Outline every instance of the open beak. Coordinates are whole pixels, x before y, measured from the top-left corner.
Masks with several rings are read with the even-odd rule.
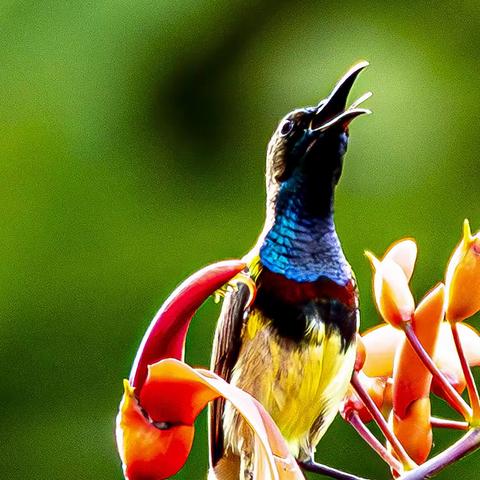
[[[363,70],[370,64],[366,61],[362,61],[357,64],[348,71],[336,85],[330,95],[325,99],[321,101],[317,107],[314,117],[311,122],[310,129],[315,132],[323,131],[334,125],[340,125],[346,128],[353,119],[363,114],[371,114],[370,110],[363,108],[358,108],[358,106],[370,97],[372,93],[368,92],[355,101],[347,110],[346,106],[349,93],[356,79],[362,70]]]

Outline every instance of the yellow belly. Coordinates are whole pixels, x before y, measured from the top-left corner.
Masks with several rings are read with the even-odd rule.
[[[279,337],[268,320],[264,319],[258,312],[252,312],[245,327],[239,359],[233,371],[232,383],[247,391],[260,401],[274,419],[294,456],[303,458],[312,455],[316,445],[336,415],[338,406],[346,391],[351,375],[355,358],[355,344],[351,345],[346,352],[342,352],[340,336],[336,333],[326,335],[324,326],[320,323],[310,335],[312,341],[301,344]],[[227,405],[224,421],[227,442],[234,451],[239,443],[239,438],[248,434],[240,418],[231,407]]]

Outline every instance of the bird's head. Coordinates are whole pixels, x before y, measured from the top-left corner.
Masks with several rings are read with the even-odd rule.
[[[362,102],[371,96],[370,92],[362,96],[346,109],[347,98],[353,84],[359,74],[369,63],[365,61],[359,63],[350,69],[336,85],[331,93],[316,106],[297,109],[285,116],[279,124],[270,141],[267,154],[267,187],[271,202],[276,198],[279,190],[284,189],[290,190],[301,189],[305,195],[312,195],[316,197],[313,203],[322,204],[321,199],[322,195],[331,196],[341,174],[343,159],[347,147],[349,132],[349,125],[353,119],[363,114],[370,114],[370,110],[358,107]]]

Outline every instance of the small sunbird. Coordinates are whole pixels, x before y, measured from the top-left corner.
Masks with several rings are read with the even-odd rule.
[[[278,426],[291,452],[300,461],[312,463],[316,446],[332,422],[347,388],[353,371],[359,322],[358,295],[354,274],[344,255],[334,224],[334,193],[342,171],[343,158],[347,149],[350,122],[357,117],[371,112],[358,106],[372,93],[365,94],[346,109],[347,97],[356,78],[369,62],[360,62],[347,72],[329,95],[316,106],[297,109],[285,116],[274,133],[268,145],[266,167],[266,220],[256,245],[246,256],[249,273],[257,288],[257,294],[253,304],[246,309],[250,291],[244,284],[226,295],[216,330],[212,355],[212,369],[223,378],[251,394],[264,406]],[[254,460],[252,432],[230,404],[218,399],[210,410],[210,446],[211,462],[217,479],[251,479]]]

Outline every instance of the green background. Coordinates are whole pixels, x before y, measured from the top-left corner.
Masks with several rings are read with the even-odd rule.
[[[123,385],[144,329],[170,291],[186,276],[211,261],[241,256],[253,243],[262,225],[264,204],[264,149],[280,117],[295,107],[317,103],[355,60],[368,59],[372,65],[357,82],[351,100],[370,89],[375,95],[367,104],[375,114],[353,122],[350,147],[337,197],[337,225],[347,255],[357,274],[362,296],[362,328],[378,322],[371,298],[369,268],[362,251],[368,248],[380,255],[390,242],[404,235],[418,239],[419,261],[412,285],[417,299],[443,276],[444,266],[460,235],[462,220],[469,216],[474,229],[480,228],[479,109],[480,3],[476,0],[459,2],[267,1],[121,1],[73,2],[0,1],[0,206],[0,452],[0,479],[122,479],[113,440],[114,420]],[[375,479],[387,478],[387,470],[343,421],[337,420],[318,449],[320,460]],[[208,365],[210,342],[219,307],[209,301],[192,324],[187,355],[193,365]],[[203,479],[207,463],[205,416],[200,419],[193,454],[178,479]],[[478,479],[478,457],[472,456],[438,478]],[[436,436],[437,450],[452,439],[445,433]]]

